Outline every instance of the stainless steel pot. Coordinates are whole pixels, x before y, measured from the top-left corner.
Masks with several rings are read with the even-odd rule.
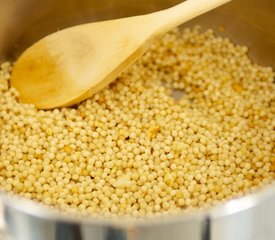
[[[33,202],[19,199],[2,194],[0,198],[0,239],[33,240],[128,240],[164,240],[168,239],[175,240],[275,240],[275,185],[273,184],[257,193],[237,200],[233,200],[211,210],[202,212],[163,219],[132,221],[119,220],[115,221],[90,219],[80,219],[69,217],[47,209]],[[68,26],[94,21],[147,13],[169,7],[181,1],[175,0],[133,0],[129,1],[123,0],[55,0],[41,1],[33,0],[0,0],[0,62],[7,59],[11,60],[16,58],[20,52],[36,40],[50,33]],[[251,49],[251,56],[262,64],[275,65],[275,19],[273,15],[275,10],[275,0],[233,0],[231,3],[186,24],[184,26],[199,24],[205,27],[210,27],[217,30],[222,26],[226,29],[221,35],[229,36],[237,43],[248,45]]]

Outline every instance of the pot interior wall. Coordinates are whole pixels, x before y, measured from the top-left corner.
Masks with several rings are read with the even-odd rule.
[[[0,61],[8,59],[14,60],[23,50],[34,42],[46,35],[69,26],[90,22],[142,14],[151,12],[169,7],[181,2],[178,0],[133,0],[129,1],[123,0],[54,0],[42,1],[30,0],[18,1],[4,0],[0,2]],[[248,45],[251,49],[250,54],[257,62],[267,65],[275,66],[275,18],[272,16],[275,9],[275,2],[272,0],[235,0],[228,4],[183,25],[184,26],[190,26],[198,24],[205,28],[211,27],[221,35],[230,37],[235,43]],[[219,31],[224,27],[224,31]]]

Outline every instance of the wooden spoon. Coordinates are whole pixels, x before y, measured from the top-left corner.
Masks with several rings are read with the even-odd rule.
[[[231,0],[188,0],[169,9],[146,15],[99,22],[81,25],[69,28],[52,34],[42,39],[26,50],[17,61],[14,67],[11,78],[11,86],[16,88],[19,92],[23,102],[34,104],[37,108],[44,109],[49,109],[64,106],[70,106],[90,97],[112,81],[127,67],[139,58],[146,50],[150,44],[156,37],[193,18],[230,1]]]

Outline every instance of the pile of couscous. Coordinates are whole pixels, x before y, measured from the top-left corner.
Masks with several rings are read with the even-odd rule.
[[[16,90],[9,87],[9,81],[12,65],[7,62],[1,65],[0,80],[0,188],[5,191],[38,201],[66,212],[75,212],[85,215],[112,217],[120,216],[141,217],[173,213],[185,210],[209,207],[223,201],[242,196],[272,182],[275,178],[275,152],[274,148],[275,108],[275,95],[274,72],[271,67],[263,67],[253,62],[248,56],[248,47],[235,45],[229,39],[215,36],[212,30],[203,32],[196,28],[181,30],[177,29],[167,34],[153,44],[147,53],[124,73],[112,84],[89,99],[74,107],[44,111],[36,109],[33,105],[20,103],[20,98]],[[182,92],[176,98],[172,95],[176,92]]]

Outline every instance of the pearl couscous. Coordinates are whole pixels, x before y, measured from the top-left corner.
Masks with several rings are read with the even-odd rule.
[[[120,216],[141,217],[179,212],[185,210],[209,207],[223,201],[242,196],[272,182],[275,178],[274,128],[275,124],[275,96],[274,73],[271,67],[264,67],[252,62],[248,55],[248,47],[235,45],[226,38],[216,37],[211,29],[203,33],[197,28],[181,31],[175,30],[167,34],[153,44],[146,54],[112,84],[89,99],[74,107],[45,111],[36,109],[33,105],[20,103],[20,97],[16,90],[8,87],[12,65],[8,62],[1,65],[0,78],[0,189],[37,201],[67,212],[75,212],[85,215],[112,217]],[[175,97],[171,96],[176,92],[183,92]]]

